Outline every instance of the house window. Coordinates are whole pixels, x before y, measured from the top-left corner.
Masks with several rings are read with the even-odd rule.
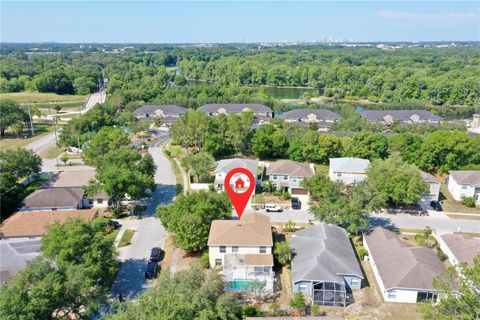
[[[99,198],[98,200],[97,198],[97,202],[98,204],[102,204],[103,203],[103,199]]]
[[[307,292],[307,290],[308,288],[306,284],[300,284],[299,286],[299,290],[303,292]]]
[[[276,180],[277,179],[277,175],[273,175],[273,179]]]
[[[396,292],[389,292],[388,295],[388,299],[396,299]]]
[[[468,186],[464,185],[463,184],[462,189],[466,190],[468,188],[466,187]]]
[[[342,177],[342,173],[338,172],[340,173],[337,173],[337,177]]]
[[[284,180],[288,180],[288,176],[284,176]]]
[[[215,266],[219,266],[222,265],[222,259],[215,259]]]
[[[359,284],[359,280],[357,279],[352,279],[351,281],[351,285],[354,286],[358,286]]]
[[[292,182],[296,183],[298,181],[296,180],[298,179],[294,178],[293,177]]]
[[[226,246],[221,246],[219,247],[220,253],[226,253]]]
[[[266,253],[266,247],[265,246],[261,246],[259,249],[259,252],[262,253]]]
[[[239,249],[239,247],[237,246],[233,246],[232,249],[232,253],[238,253]]]
[[[254,266],[254,272],[261,273],[265,272],[264,271],[264,268],[261,266]]]

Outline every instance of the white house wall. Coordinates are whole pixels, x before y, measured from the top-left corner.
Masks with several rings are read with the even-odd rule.
[[[220,253],[220,246],[209,246],[209,258],[210,266],[213,267],[215,266],[215,260],[217,259],[221,259],[222,261],[222,266],[224,262],[224,258],[225,254],[229,254],[233,253],[232,250],[232,246],[226,246],[226,252],[224,253]],[[260,246],[238,246],[238,254],[260,254]],[[265,246],[266,250],[265,254],[272,254],[272,247],[268,246]]]
[[[453,197],[456,201],[461,201],[463,198],[468,197],[475,197],[475,187],[468,185],[461,185],[456,182],[451,175],[448,180],[448,188]]]

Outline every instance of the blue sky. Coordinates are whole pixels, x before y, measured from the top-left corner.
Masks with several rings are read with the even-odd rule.
[[[131,1],[58,1],[54,2],[36,1],[1,1],[1,26],[0,37],[2,42],[119,42],[156,43],[220,42],[305,41],[321,40],[329,36],[357,41],[405,41],[480,40],[480,1],[401,1],[310,1],[306,2],[292,1],[275,2],[271,1],[219,1],[215,2],[199,1],[153,1],[149,2]]]

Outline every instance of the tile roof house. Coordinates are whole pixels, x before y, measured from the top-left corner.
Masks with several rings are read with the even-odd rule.
[[[444,120],[443,118],[428,111],[424,110],[365,110],[358,113],[372,122],[381,122],[385,124],[392,124],[393,122],[410,123],[438,123]]]
[[[475,256],[480,255],[480,239],[476,238],[466,234],[460,233],[456,233],[452,234],[444,234],[439,237],[439,242],[441,250],[445,253],[449,260],[452,265],[458,265],[463,262],[467,263],[470,267],[473,266],[473,261]]]
[[[154,117],[160,117],[162,125],[169,126],[175,122],[178,118],[186,113],[187,109],[179,106],[173,105],[146,105],[142,107],[137,109],[133,113],[139,120],[146,119]]]
[[[362,285],[363,274],[352,247],[346,231],[338,226],[331,224],[321,223],[319,224],[297,232],[292,237],[291,244],[293,251],[293,256],[291,266],[294,292],[301,292],[306,295],[311,297],[314,303],[321,305],[334,306],[345,306],[348,304],[347,295],[347,289],[360,289]]]
[[[340,182],[346,185],[364,181],[368,178],[366,173],[367,169],[370,164],[370,160],[352,157],[345,157],[343,158],[330,158],[329,161],[330,162],[329,169],[329,177],[331,181]]]
[[[278,190],[286,189],[289,193],[294,194],[307,194],[307,190],[301,187],[301,181],[306,177],[310,177],[314,175],[314,169],[313,165],[289,160],[278,160],[278,161],[270,163],[267,170],[267,174],[269,175],[269,181],[273,183]]]
[[[86,210],[51,211],[21,211],[14,214],[3,222],[0,226],[0,238],[28,237],[29,238],[42,236],[47,232],[47,227],[57,222],[62,223],[66,222],[68,219],[79,218],[89,222],[97,216],[97,210],[91,209]]]
[[[327,109],[296,109],[289,111],[285,112],[282,116],[287,123],[302,123],[309,124],[313,123],[317,124],[319,131],[328,131],[329,127],[335,122],[340,119],[340,116],[336,113]]]
[[[224,278],[229,284],[229,289],[242,291],[247,289],[247,284],[253,281],[258,281],[264,283],[264,290],[269,291],[273,291],[273,282],[274,276],[273,269],[273,257],[272,252],[273,242],[271,226],[269,217],[256,213],[251,214],[244,214],[240,220],[216,220],[212,221],[208,241],[210,267],[220,266],[224,267],[222,273]]]
[[[24,199],[20,211],[24,211],[43,210],[47,211],[54,210],[77,210],[85,207],[84,198],[85,193],[83,188],[77,187],[67,187],[65,188],[56,188],[40,189],[35,191]]]
[[[51,179],[47,183],[47,185],[52,188],[81,188],[85,189],[91,181],[95,179],[96,170],[83,170],[81,171],[65,171],[54,174]],[[90,197],[84,201],[84,207],[105,208],[109,206],[109,202],[107,194],[103,192],[99,192],[92,197]]]
[[[448,178],[447,185],[448,189],[456,201],[460,201],[466,197],[473,197],[477,205],[480,205],[480,170],[466,170],[464,171],[450,171],[450,174]]]
[[[202,106],[197,109],[203,112],[210,116],[215,116],[221,114],[240,114],[244,112],[250,111],[254,113],[254,118],[252,126],[252,130],[258,128],[260,125],[268,123],[273,116],[273,111],[268,107],[264,105],[260,104],[253,103],[251,104],[207,104]]]
[[[432,285],[434,277],[442,275],[446,270],[444,266],[437,257],[432,249],[421,247],[417,247],[403,241],[393,231],[378,227],[364,234],[363,241],[364,246],[369,253],[369,261],[383,297],[386,302],[393,302],[414,303],[433,300],[438,302],[438,292]]]
[[[214,183],[217,191],[224,191],[224,182],[225,178],[229,171],[236,168],[245,168],[250,171],[255,178],[257,178],[258,172],[258,161],[254,160],[235,158],[231,159],[225,159],[218,161],[217,166],[215,170],[215,179]]]

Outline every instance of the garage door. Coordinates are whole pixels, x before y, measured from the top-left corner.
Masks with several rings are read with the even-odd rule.
[[[308,190],[300,188],[292,188],[292,195],[306,195],[308,194]]]

